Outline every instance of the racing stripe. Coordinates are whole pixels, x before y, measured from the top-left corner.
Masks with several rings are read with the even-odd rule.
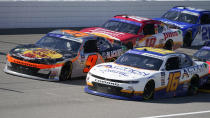
[[[28,66],[36,68],[43,69],[51,68],[60,67],[64,65],[64,63],[58,63],[53,65],[41,64],[33,63],[29,62],[16,59],[12,57],[8,54],[7,56],[7,60],[12,63],[20,64],[21,65]]]

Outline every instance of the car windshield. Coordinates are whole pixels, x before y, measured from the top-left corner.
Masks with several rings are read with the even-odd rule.
[[[192,24],[196,24],[197,20],[198,20],[198,16],[196,15],[183,12],[177,11],[168,11],[167,13],[162,16],[162,18],[168,19],[174,21],[188,23]]]
[[[205,49],[203,49],[198,51],[194,54],[194,58],[197,58],[199,60],[204,61],[202,60],[210,61],[210,51]]]
[[[115,31],[120,32],[129,33],[133,34],[137,34],[140,28],[140,26],[133,24],[122,22],[110,20],[111,21],[106,22],[102,27],[106,29]]]
[[[115,62],[116,63],[122,65],[124,65],[138,68],[142,69],[153,70],[159,70],[163,62],[162,60],[155,58],[142,55],[133,54],[129,53],[125,53],[125,54],[119,57]]]
[[[46,36],[42,38],[35,44],[43,47],[47,47],[49,48],[63,51],[67,51],[78,52],[78,51],[80,47],[81,43],[71,40],[69,40],[61,38],[50,36]]]

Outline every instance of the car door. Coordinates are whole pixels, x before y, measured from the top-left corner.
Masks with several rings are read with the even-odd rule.
[[[166,94],[170,96],[176,96],[177,92],[181,91],[183,89],[179,87],[181,86],[179,86],[184,72],[180,67],[180,58],[178,56],[174,56],[169,58],[168,58],[165,64],[165,68],[166,72],[165,73],[166,75],[165,78],[166,76],[165,80],[167,84],[166,87]]]
[[[154,24],[157,26],[156,30],[157,28],[156,34],[153,35],[154,38],[155,36],[156,42],[155,43],[155,47],[161,48],[165,46],[166,39],[164,35],[164,32],[165,34],[168,30],[167,26],[165,24],[161,23],[159,24]]]
[[[201,29],[202,41],[205,41],[210,40],[210,13],[206,13],[202,14],[202,16],[200,18]]]
[[[156,29],[156,24],[152,22],[148,22],[146,23],[142,26],[142,30],[141,34],[143,34],[143,37],[136,43],[137,45],[135,46],[140,47],[144,46],[149,47],[154,47],[156,42],[156,37],[154,35],[156,34],[155,27]]]
[[[188,55],[184,54],[180,54],[180,68],[184,71],[181,82],[187,81],[191,79],[192,77],[191,73],[190,75],[189,72],[187,71],[188,69],[193,67],[193,61],[192,60]]]
[[[115,46],[110,43],[110,41],[102,37],[98,37],[97,40],[97,45],[99,54],[102,56],[105,62],[109,62],[113,61],[123,53],[122,47],[118,44],[119,45],[115,45]]]
[[[81,60],[84,60],[83,74],[84,73],[90,72],[88,71],[94,66],[99,63],[102,63],[103,61],[103,60],[100,54],[99,55],[99,51],[97,45],[97,39],[95,38],[91,39],[90,39],[85,42],[84,41],[83,47],[83,51],[82,53],[84,54],[81,54]]]

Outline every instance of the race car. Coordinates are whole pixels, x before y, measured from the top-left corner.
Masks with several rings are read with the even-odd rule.
[[[100,63],[109,61],[113,61],[122,54],[124,50],[119,43],[112,43],[108,40],[102,37],[89,34],[78,31],[70,30],[56,30],[49,33],[34,44],[19,45],[14,48],[10,50],[6,57],[7,57],[7,61],[4,70],[7,73],[30,78],[37,79],[57,81],[67,80],[73,77],[85,76],[93,66]]]
[[[181,30],[177,29],[170,29],[163,23],[159,21],[154,20],[147,18],[136,16],[121,15],[117,15],[112,18],[105,23],[102,27],[97,27],[87,28],[80,30],[80,31],[93,34],[104,37],[109,39],[113,39],[119,41],[121,41],[128,49],[132,49],[134,47],[140,47],[145,46],[150,47],[163,48],[171,50],[173,49],[174,50],[182,46],[183,41],[182,32]]]
[[[203,45],[207,40],[210,40],[210,12],[209,10],[199,9],[188,7],[181,6],[178,6],[174,7],[168,11],[160,18],[154,18],[154,20],[158,20],[170,25],[169,27],[178,28],[176,29],[181,29],[183,33],[183,41],[184,41],[183,45],[184,47],[195,46]]]
[[[176,53],[173,51],[148,47],[143,47],[129,50],[121,56],[114,62],[105,63],[94,66],[88,73],[86,79],[87,85],[84,90],[88,93],[112,98],[128,100],[146,100],[154,98],[164,98],[178,96],[183,96],[188,94],[193,95],[197,93],[198,87],[206,83],[207,79],[208,70],[209,66],[205,62],[197,61],[193,61],[187,54],[181,53]]]
[[[207,63],[209,66],[210,67],[210,47],[209,46],[205,46],[203,47],[199,50],[193,55],[193,59],[196,60],[202,61]],[[210,68],[209,70],[209,75],[208,76],[209,78],[207,83],[210,84]]]

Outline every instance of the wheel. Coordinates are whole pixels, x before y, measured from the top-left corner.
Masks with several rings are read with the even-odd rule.
[[[149,81],[146,85],[144,89],[143,98],[144,100],[148,100],[153,98],[154,93],[155,85],[154,81]]]
[[[191,80],[190,85],[188,91],[188,95],[196,95],[198,93],[199,83],[199,78],[197,76],[193,76]]]
[[[66,65],[65,63],[61,70],[61,72],[59,76],[59,81],[62,81],[67,80],[71,78],[72,68],[72,63],[71,62],[67,62]]]
[[[190,32],[188,33],[184,36],[184,41],[183,39],[184,43],[183,41],[183,47],[190,47],[192,42],[192,36]]]
[[[174,41],[170,40],[166,42],[164,47],[163,48],[168,50],[172,50],[173,48],[173,42]]]

